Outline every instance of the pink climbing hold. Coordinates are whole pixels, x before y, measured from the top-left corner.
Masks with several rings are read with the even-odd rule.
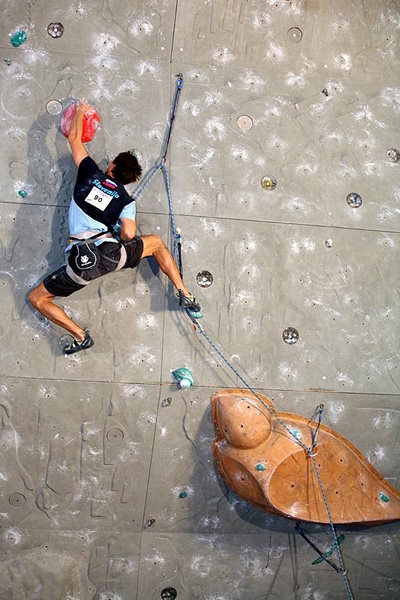
[[[100,117],[96,110],[91,106],[89,110],[85,114],[83,119],[82,142],[86,143],[92,140],[95,134],[100,121]],[[61,118],[61,129],[64,136],[68,138],[69,133],[72,120],[76,112],[76,102],[75,102],[66,108]]]

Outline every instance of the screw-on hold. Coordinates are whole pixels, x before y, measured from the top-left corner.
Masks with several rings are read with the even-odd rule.
[[[135,148],[133,148],[128,151],[131,155],[135,156],[138,162],[141,162],[143,158],[143,154],[142,153],[139,149]]]
[[[238,127],[244,131],[247,131],[253,127],[253,120],[247,115],[242,115],[238,117],[237,121]]]
[[[298,429],[294,428],[292,429],[290,429],[290,433],[297,439],[300,440],[302,438],[302,434]]]
[[[10,66],[12,61],[11,62],[11,58],[8,57],[4,59],[4,62],[9,66]]]
[[[64,32],[64,27],[61,23],[57,22],[53,22],[48,25],[47,32],[50,36],[54,38],[58,38],[62,36]]]
[[[292,27],[287,31],[287,35],[288,39],[294,43],[299,43],[303,36],[302,30],[297,27]]]
[[[172,587],[167,587],[169,588],[164,588],[161,592],[161,599],[164,600],[175,600],[177,597],[177,593],[176,589]]]
[[[387,502],[389,502],[389,499],[384,493],[380,492],[379,495],[380,500],[381,500],[386,503]]]
[[[172,402],[172,398],[170,397],[165,398],[162,402],[162,407],[166,407],[170,406]]]
[[[181,491],[179,495],[179,498],[183,499],[187,497],[187,492],[185,491]]]
[[[151,527],[156,521],[154,518],[150,518],[152,519],[149,519],[145,522],[144,527],[147,528]]]
[[[287,327],[283,332],[282,336],[284,341],[288,344],[294,344],[298,341],[299,337],[299,333],[296,329],[292,327]]]
[[[389,161],[395,163],[399,163],[400,161],[400,151],[394,148],[391,148],[387,150],[387,154],[386,152]]]
[[[199,272],[196,276],[196,281],[199,286],[203,288],[206,288],[212,285],[213,281],[213,275],[208,271],[204,270]]]
[[[10,40],[12,45],[15,47],[19,47],[21,45],[27,40],[27,36],[25,31],[18,31],[12,36]]]
[[[271,176],[263,176],[261,180],[261,186],[265,189],[270,191],[275,189],[277,185],[277,182],[275,178]]]
[[[255,468],[258,471],[265,471],[266,469],[265,465],[261,463],[258,463]]]
[[[53,116],[55,116],[62,113],[62,105],[60,101],[56,100],[49,100],[51,101],[47,102],[46,107],[47,112]]]
[[[172,371],[172,377],[179,382],[178,383],[181,388],[188,388],[195,384],[194,379],[189,369],[182,367]]]
[[[18,191],[18,195],[22,198],[25,198],[27,196],[27,192],[24,190],[22,189]]]
[[[362,199],[360,195],[356,193],[353,192],[348,194],[346,199],[349,206],[353,208],[357,208],[361,206],[362,204]]]

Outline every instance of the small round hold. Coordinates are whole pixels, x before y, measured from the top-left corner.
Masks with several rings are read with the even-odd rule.
[[[186,491],[182,491],[181,493],[180,491],[179,498],[183,499],[187,497],[187,493]]]
[[[9,500],[9,504],[15,508],[18,508],[24,506],[26,502],[26,497],[22,494],[18,492],[11,495],[10,494]]]
[[[169,588],[164,588],[161,592],[161,599],[164,600],[175,600],[177,597],[177,593],[176,589],[172,587],[167,587]]]
[[[22,198],[25,198],[27,196],[27,192],[23,189],[22,189],[18,191],[18,195]]]
[[[303,36],[302,30],[297,27],[291,27],[287,32],[287,36],[289,40],[296,44],[300,42]]]
[[[255,468],[256,468],[257,471],[265,471],[266,469],[265,465],[261,463],[258,463]]]
[[[53,22],[49,24],[47,28],[47,32],[51,37],[55,38],[59,38],[63,35],[64,31],[64,27],[61,23],[57,22]]]
[[[322,91],[323,94],[327,97],[328,97],[329,93],[327,89],[325,87]]]
[[[362,199],[360,195],[356,193],[352,192],[347,195],[347,202],[349,206],[353,208],[357,208],[361,206],[362,204]]]
[[[54,116],[61,114],[62,110],[62,103],[57,100],[50,100],[46,105],[46,109],[48,113]]]
[[[284,341],[288,344],[294,344],[298,341],[299,337],[299,333],[296,329],[292,327],[287,327],[283,332],[282,336]]]
[[[75,338],[71,335],[69,334],[65,334],[61,336],[60,337],[58,343],[59,348],[64,354],[65,349],[74,342]]]
[[[290,433],[297,439],[300,440],[302,438],[302,434],[298,429],[292,428],[294,429],[290,429]]]
[[[387,154],[386,152],[389,161],[395,163],[399,163],[400,161],[400,151],[394,148],[391,148],[387,150]]]
[[[11,62],[11,58],[8,57],[4,59],[4,62],[9,66],[10,66],[12,61]]]
[[[124,433],[121,429],[117,428],[113,428],[108,431],[106,435],[107,440],[111,443],[117,443],[121,442],[124,438]]]
[[[26,32],[21,30],[21,31],[16,32],[11,38],[11,43],[14,47],[18,47],[24,43],[27,39],[27,37]]]
[[[250,116],[244,115],[242,115],[238,117],[237,122],[239,128],[245,131],[250,130],[253,126],[253,121]]]
[[[130,150],[129,149],[129,153],[136,157],[136,158],[139,163],[141,162],[143,158],[143,154],[142,153],[139,149],[135,148],[134,148]]]
[[[145,522],[144,527],[147,528],[153,526],[156,521],[154,518],[150,518],[152,519],[149,519]]]
[[[271,176],[263,176],[261,180],[261,185],[264,189],[269,190],[273,190],[277,187],[277,182],[275,178]]]
[[[380,500],[381,500],[386,503],[389,502],[389,498],[382,492],[380,492],[379,495]]]
[[[213,282],[213,275],[208,271],[204,270],[199,272],[196,276],[196,281],[199,286],[203,288],[207,288],[211,286]]]

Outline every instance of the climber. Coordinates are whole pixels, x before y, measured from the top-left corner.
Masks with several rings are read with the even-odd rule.
[[[67,249],[67,263],[49,275],[29,293],[29,300],[33,307],[49,320],[67,330],[73,337],[62,351],[68,355],[91,347],[94,343],[88,331],[74,322],[53,300],[57,296],[66,297],[86,286],[94,279],[123,268],[135,268],[143,258],[154,256],[161,269],[168,277],[178,292],[180,306],[196,312],[200,311],[200,307],[183,282],[171,253],[158,235],[137,236],[136,205],[123,186],[139,180],[142,170],[135,155],[130,152],[122,152],[109,164],[105,172],[101,171],[89,155],[82,141],[83,120],[85,113],[92,107],[83,99],[77,103],[77,108],[69,130],[68,139],[74,161],[78,169],[77,178],[69,211],[70,244]]]

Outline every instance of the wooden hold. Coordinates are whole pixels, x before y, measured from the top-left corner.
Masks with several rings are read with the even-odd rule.
[[[400,519],[400,492],[384,479],[359,450],[344,437],[329,427],[320,425],[314,460],[298,442],[297,437],[309,449],[312,445],[312,436],[317,424],[295,414],[276,412],[270,400],[258,393],[265,405],[250,391],[232,389],[219,391],[212,396],[212,417],[217,436],[213,443],[213,454],[218,469],[227,486],[245,500],[261,509],[289,519],[328,524],[329,519],[314,465],[316,462],[333,523],[344,524],[375,525]],[[279,418],[294,435],[288,432],[275,417]]]

